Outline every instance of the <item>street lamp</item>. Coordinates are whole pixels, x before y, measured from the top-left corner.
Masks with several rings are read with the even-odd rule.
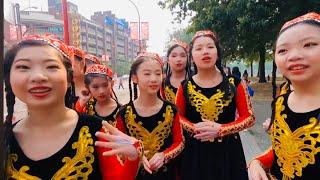
[[[134,6],[138,14],[138,34],[139,48],[139,52],[141,52],[141,41],[140,26],[140,14],[138,8],[135,3],[131,0],[129,0]]]
[[[20,6],[17,2],[15,5],[14,3],[14,6],[16,14],[16,23],[18,26],[18,39],[22,39],[22,34],[21,21],[20,14],[21,16],[20,12],[30,8],[35,9],[36,9],[38,8],[34,6],[25,8],[22,10],[20,10]]]

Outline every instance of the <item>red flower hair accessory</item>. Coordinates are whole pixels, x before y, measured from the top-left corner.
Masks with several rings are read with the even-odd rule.
[[[113,72],[112,71],[108,66],[99,64],[94,64],[90,66],[88,66],[90,67],[86,70],[85,75],[90,74],[100,74],[105,75],[111,77],[113,76]]]
[[[311,21],[315,21],[319,23],[320,23],[320,14],[313,12],[309,12],[311,13],[308,13],[304,15],[300,16],[285,23],[282,27],[280,31],[280,32],[285,29],[288,28],[288,27],[301,22],[311,20]]]
[[[136,58],[136,60],[142,57],[147,57],[152,58],[159,62],[162,67],[163,65],[163,61],[161,57],[156,53],[146,52],[141,52]]]
[[[57,38],[58,37],[52,34],[48,34],[40,35],[36,34],[34,35],[30,35],[23,39],[26,40],[31,40],[42,41],[48,43],[48,45],[49,45],[59,51],[64,56],[70,60],[71,54],[72,54],[68,46],[62,41]]]
[[[99,58],[95,56],[90,54],[86,54],[85,57],[85,58],[89,60],[95,64],[100,64],[100,62]]]
[[[201,31],[197,31],[193,37],[191,42],[193,43],[195,40],[197,38],[201,36],[210,36],[215,40],[216,40],[216,36],[212,31],[208,30],[205,30]]]

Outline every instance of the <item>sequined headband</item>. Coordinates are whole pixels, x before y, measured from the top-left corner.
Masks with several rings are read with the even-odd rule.
[[[95,56],[90,54],[86,54],[85,57],[87,59],[96,64],[100,64],[99,58]]]
[[[182,41],[175,39],[169,44],[171,44],[170,47],[174,46],[175,45],[181,46],[181,47],[187,51],[188,49],[188,44]]]
[[[147,57],[152,58],[159,62],[162,67],[163,65],[163,61],[161,57],[156,53],[146,52],[141,52],[136,58],[136,60],[142,57]]]
[[[311,13],[308,13],[304,15],[300,16],[285,23],[282,27],[280,31],[280,32],[285,29],[288,28],[288,27],[301,22],[311,20],[311,21],[315,21],[319,23],[320,23],[320,14],[313,12],[309,12]]]
[[[99,74],[106,75],[110,77],[114,76],[113,75],[113,73],[111,69],[107,66],[99,64],[94,64],[90,66],[88,66],[90,67],[86,70],[85,75],[90,74]]]
[[[197,31],[193,37],[191,42],[193,43],[195,39],[201,36],[210,36],[214,38],[215,40],[216,38],[216,36],[212,31],[208,30],[205,30],[201,31]]]
[[[56,36],[52,34],[47,34],[41,35],[35,34],[37,35],[30,35],[25,38],[24,39],[24,40],[20,42],[20,43],[24,41],[25,40],[33,40],[46,42],[46,43],[60,52],[64,56],[70,60],[71,52],[67,45],[56,37]]]
[[[77,56],[81,58],[85,58],[86,54],[84,51],[79,48],[72,46],[68,46],[70,50],[73,54],[71,55],[76,56]]]

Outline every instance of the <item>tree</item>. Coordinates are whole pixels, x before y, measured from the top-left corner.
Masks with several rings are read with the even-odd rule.
[[[259,82],[266,82],[265,73],[266,50],[272,49],[272,45],[282,24],[288,20],[311,11],[320,12],[320,2],[317,0],[307,0],[303,1],[299,0],[282,1],[276,0],[203,0],[199,1],[187,0],[163,0],[158,3],[161,7],[170,9],[178,21],[185,18],[188,15],[195,14],[192,18],[192,23],[191,28],[194,32],[201,29],[209,29],[214,30],[219,34],[222,46],[224,59],[232,60],[236,60],[238,56],[245,57],[256,53],[259,57]]]

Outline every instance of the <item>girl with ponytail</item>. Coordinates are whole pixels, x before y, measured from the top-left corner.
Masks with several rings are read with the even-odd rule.
[[[5,138],[6,146],[6,179],[120,179],[134,179],[138,166],[139,158],[139,151],[141,155],[142,143],[134,138],[125,135],[109,124],[94,117],[78,113],[71,108],[74,95],[70,57],[70,49],[62,42],[51,35],[32,35],[11,48],[6,54],[4,64],[5,74],[6,98],[8,113],[5,123],[7,137]],[[12,118],[14,111],[15,96],[27,105],[28,116],[12,124]],[[125,174],[123,168],[116,172],[110,171],[110,167],[119,163],[115,157],[116,153],[127,159],[128,168]],[[115,158],[108,158],[105,156],[110,156]],[[107,138],[109,142],[105,142]]]
[[[262,154],[250,161],[248,168],[250,179],[254,180],[281,179],[285,180],[296,179],[320,179],[320,115],[320,65],[319,61],[320,57],[320,14],[312,12],[296,18],[285,23],[280,31],[276,41],[275,59],[275,63],[280,71],[291,83],[293,90],[280,95],[273,100],[272,105],[271,127],[270,134],[272,146]]]
[[[174,180],[177,174],[173,161],[182,150],[184,146],[181,127],[178,114],[175,107],[172,103],[165,101],[159,96],[159,92],[162,82],[162,67],[163,63],[158,54],[145,52],[139,54],[131,67],[129,80],[130,98],[130,102],[122,107],[117,116],[117,128],[142,141],[145,149],[145,153],[142,159],[143,167],[141,167],[136,180]],[[139,89],[139,97],[138,94],[138,87]]]
[[[188,78],[182,83],[178,89],[176,100],[176,104],[180,115],[180,121],[183,127],[186,143],[184,151],[181,158],[181,173],[182,179],[193,180],[199,179],[206,180],[216,179],[219,180],[247,179],[247,174],[244,154],[240,137],[238,132],[253,125],[255,121],[251,104],[246,85],[238,78],[231,76],[226,76],[221,65],[222,57],[217,35],[211,31],[197,31],[190,44],[189,53],[189,57],[194,63],[196,74]],[[235,116],[237,109],[239,114],[237,118]]]

